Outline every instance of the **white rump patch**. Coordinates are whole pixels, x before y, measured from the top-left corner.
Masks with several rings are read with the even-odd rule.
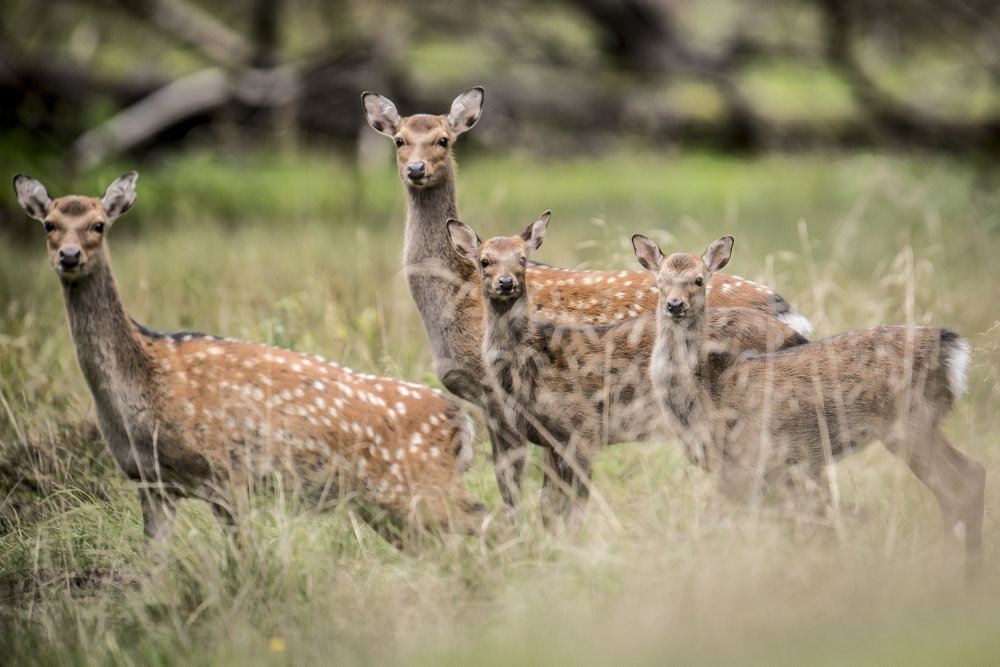
[[[967,389],[967,375],[971,360],[971,345],[965,340],[960,338],[956,341],[945,343],[943,357],[949,387],[952,393],[956,398],[964,394]]]
[[[776,318],[786,324],[802,336],[808,338],[813,334],[813,326],[809,320],[804,316],[794,311],[779,314]]]

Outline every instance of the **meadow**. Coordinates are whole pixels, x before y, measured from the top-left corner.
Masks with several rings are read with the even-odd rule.
[[[948,437],[988,467],[984,569],[978,582],[966,586],[960,554],[943,540],[937,504],[904,467],[876,446],[835,466],[841,507],[827,522],[734,507],[716,498],[708,477],[687,465],[676,442],[617,446],[600,453],[595,482],[609,511],[591,505],[579,532],[557,535],[543,530],[537,511],[538,461],[531,468],[517,523],[486,537],[441,536],[398,551],[353,517],[349,504],[320,515],[282,492],[260,497],[232,534],[223,531],[202,504],[183,502],[173,540],[163,549],[146,548],[135,493],[103,449],[88,392],[75,360],[56,277],[47,265],[41,228],[0,238],[0,657],[6,662],[188,663],[384,662],[445,664],[535,662],[995,663],[1000,655],[1000,376],[1000,193],[997,167],[926,155],[820,153],[735,159],[696,152],[653,154],[636,145],[633,150],[547,161],[521,154],[458,156],[462,218],[483,234],[515,233],[548,207],[555,213],[538,260],[563,266],[635,268],[629,235],[647,232],[669,250],[699,251],[727,232],[737,237],[733,261],[726,270],[773,286],[816,324],[816,337],[887,322],[946,324],[968,338],[975,347],[969,392],[946,423]],[[137,206],[110,233],[111,256],[126,306],[138,321],[162,330],[193,329],[318,353],[359,369],[436,384],[424,333],[401,274],[403,200],[386,148],[386,162],[364,168],[318,153],[184,154],[140,169]],[[480,428],[468,489],[491,508],[500,509],[484,431]],[[51,193],[97,194],[128,165],[119,164],[62,183],[37,172]]]

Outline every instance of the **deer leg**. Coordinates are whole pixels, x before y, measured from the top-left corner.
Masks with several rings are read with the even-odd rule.
[[[540,496],[540,509],[544,525],[551,527],[568,513],[572,500],[572,474],[553,447],[545,447],[543,461],[543,483]]]
[[[545,448],[544,475],[541,502],[543,520],[547,526],[559,522],[569,525],[574,523],[577,516],[589,497],[590,491],[591,463],[585,448],[576,443],[577,438],[573,438],[572,444]]]
[[[525,436],[506,419],[501,406],[492,399],[488,401],[485,413],[488,433],[490,438],[495,473],[501,496],[506,506],[511,509],[515,508],[519,498],[525,462],[528,453]]]
[[[145,534],[147,538],[156,542],[166,542],[171,535],[175,518],[175,513],[172,501],[168,496],[157,489],[139,488],[139,497],[142,513]]]
[[[964,543],[970,568],[975,568],[981,555],[984,508],[985,471],[981,464],[951,445],[939,429],[934,427],[926,447],[912,446],[906,448],[892,447],[892,451],[903,458],[917,477],[935,496],[942,510],[946,533],[958,541]]]
[[[825,466],[811,463],[791,465],[781,470],[780,477],[783,481],[782,500],[787,511],[792,515],[807,518],[825,518],[833,509],[833,499]]]
[[[739,504],[747,504],[753,496],[753,471],[746,466],[738,463],[722,461],[719,466],[716,475],[715,483],[719,492],[731,502]]]
[[[514,509],[518,501],[525,460],[527,455],[526,440],[505,418],[503,408],[481,383],[481,379],[477,379],[465,370],[458,368],[451,368],[447,370],[439,370],[439,375],[443,385],[452,393],[464,400],[474,403],[482,407],[491,444],[491,450],[496,478],[502,499],[508,508]]]

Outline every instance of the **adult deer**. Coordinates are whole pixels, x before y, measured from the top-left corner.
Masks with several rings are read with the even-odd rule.
[[[459,475],[471,459],[472,424],[459,407],[428,387],[354,372],[316,356],[203,334],[154,332],[129,318],[118,295],[105,238],[113,223],[134,204],[137,174],[132,171],[113,182],[102,198],[69,195],[52,200],[41,183],[24,175],[14,176],[14,187],[22,209],[44,225],[50,261],[60,280],[78,361],[94,399],[100,431],[120,469],[138,485],[146,535],[164,537],[173,523],[172,498],[188,496],[205,498],[221,519],[231,519],[231,511],[254,478],[277,476],[318,504],[352,492],[387,512],[391,523],[440,528],[454,521],[469,528],[478,523],[481,509],[466,494]]]
[[[502,414],[482,380],[485,376],[481,353],[483,330],[483,301],[475,271],[453,251],[444,223],[450,218],[459,218],[453,148],[457,137],[475,126],[483,111],[484,89],[477,86],[456,97],[447,115],[418,114],[402,117],[392,100],[369,91],[361,95],[368,122],[375,130],[394,140],[398,173],[404,186],[406,205],[404,264],[407,280],[429,338],[435,370],[445,387],[461,398],[481,406],[489,416]],[[527,278],[537,315],[563,325],[615,323],[653,312],[656,301],[655,283],[645,272],[613,271],[578,271],[528,264]],[[787,302],[770,289],[736,276],[715,275],[710,296],[712,306],[734,306],[758,311],[792,326],[786,329],[790,341],[808,332],[808,320],[792,310]],[[501,420],[487,418],[500,493],[509,507],[515,504],[526,450],[515,429]]]
[[[972,348],[950,329],[926,326],[887,326],[853,332],[778,352],[741,358],[712,352],[707,345],[706,287],[713,274],[728,263],[734,241],[730,235],[715,241],[701,256],[679,252],[665,258],[656,243],[639,234],[632,239],[638,261],[654,275],[658,284],[657,339],[650,368],[650,378],[671,425],[708,470],[714,470],[723,493],[740,501],[762,498],[773,480],[794,481],[800,476],[823,489],[822,474],[830,461],[858,450],[876,439],[901,458],[938,499],[948,531],[963,543],[974,560],[980,552],[984,504],[985,468],[950,444],[940,430],[940,424],[965,389]]]
[[[448,220],[448,229],[457,254],[478,272],[481,292],[485,303],[482,354],[492,390],[504,411],[501,416],[523,438],[545,447],[546,460],[542,501],[543,516],[547,520],[567,514],[590,493],[592,464],[598,448],[611,444],[644,439],[661,434],[666,428],[649,379],[648,365],[655,338],[655,323],[651,314],[608,325],[562,325],[535,316],[527,264],[531,254],[542,244],[551,215],[546,212],[519,236],[493,238],[483,242],[471,228],[456,220]],[[789,342],[784,326],[759,311],[729,308],[711,308],[711,334],[714,342],[735,354],[745,350],[776,349]]]

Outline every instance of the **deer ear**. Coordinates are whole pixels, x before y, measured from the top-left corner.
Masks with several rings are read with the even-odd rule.
[[[367,121],[375,130],[387,136],[393,137],[398,130],[401,118],[393,102],[384,96],[370,92],[366,92],[361,96],[365,108]]]
[[[101,201],[109,217],[109,221],[113,221],[131,208],[136,198],[135,186],[138,176],[137,172],[131,171],[116,179],[109,187]]]
[[[551,215],[551,211],[546,211],[535,221],[522,232],[521,237],[527,244],[527,253],[530,254],[539,248],[543,241]]]
[[[714,273],[724,267],[730,261],[734,240],[733,236],[725,236],[712,243],[705,252],[702,257],[703,264],[708,272]]]
[[[448,117],[448,121],[453,131],[458,135],[472,128],[480,118],[482,111],[484,99],[484,87],[477,86],[458,96],[453,102]]]
[[[662,252],[656,242],[640,234],[635,234],[632,238],[632,243],[636,257],[641,265],[645,268],[655,273],[659,268],[664,258]]]
[[[453,248],[463,259],[472,264],[476,263],[478,248],[481,242],[478,236],[470,227],[455,219],[449,219],[446,224]]]
[[[24,174],[16,174],[13,179],[13,184],[19,204],[29,216],[42,222],[52,202],[44,186],[38,181]]]

